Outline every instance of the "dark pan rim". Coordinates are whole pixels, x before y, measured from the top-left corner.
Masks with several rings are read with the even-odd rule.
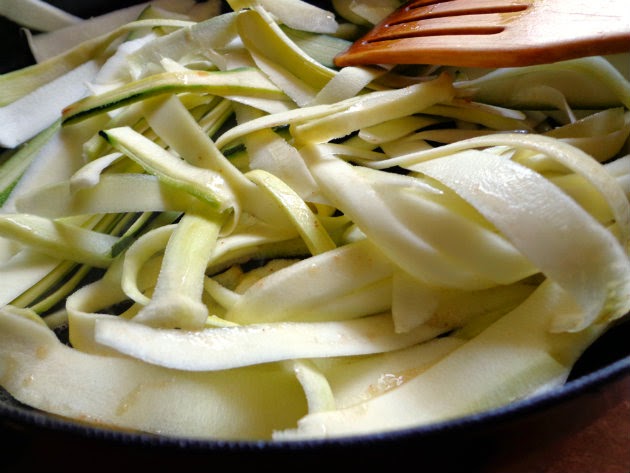
[[[327,447],[341,447],[388,443],[408,439],[417,440],[455,432],[464,432],[526,418],[530,415],[564,404],[588,394],[596,394],[617,381],[630,377],[630,356],[627,356],[592,372],[569,381],[562,386],[528,398],[475,414],[420,426],[378,433],[334,438],[290,441],[250,440],[227,440],[154,435],[146,433],[124,432],[97,426],[86,425],[69,419],[63,419],[18,403],[0,400],[0,420],[9,420],[20,425],[33,427],[50,429],[96,440],[110,441],[130,446],[155,447],[217,452],[226,451],[267,450],[273,451],[288,450],[320,449]]]

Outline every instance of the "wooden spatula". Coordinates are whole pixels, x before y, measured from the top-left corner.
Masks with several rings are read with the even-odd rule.
[[[376,64],[434,64],[477,67],[508,67],[549,63],[583,56],[602,55],[630,51],[630,0],[414,0],[402,6],[336,58],[337,66]]]

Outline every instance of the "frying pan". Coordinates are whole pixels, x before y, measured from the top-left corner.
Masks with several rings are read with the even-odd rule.
[[[544,453],[564,439],[591,424],[613,408],[630,404],[630,321],[626,316],[591,346],[577,362],[567,383],[562,387],[510,405],[462,418],[400,431],[339,439],[287,442],[203,440],[191,438],[176,438],[116,431],[58,418],[23,406],[0,389],[0,470],[7,472],[28,471],[92,472],[107,471],[169,471],[173,470],[208,471],[324,471],[328,468],[338,471],[343,467],[358,471],[364,468],[390,470],[410,467],[419,472],[523,472],[546,471]],[[20,27],[0,17],[0,41],[7,46],[0,51],[0,73],[28,65],[33,61]],[[136,0],[58,1],[51,3],[81,17],[87,17],[140,2]],[[622,432],[621,447],[628,447],[614,465],[600,465],[599,473],[615,473],[630,470],[630,432]],[[331,7],[325,2],[316,2],[325,7]]]

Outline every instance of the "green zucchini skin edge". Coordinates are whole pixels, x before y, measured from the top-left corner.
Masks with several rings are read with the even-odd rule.
[[[62,113],[62,125],[73,124],[98,114],[159,95],[181,93],[185,92],[210,93],[221,96],[226,95],[243,95],[281,99],[285,98],[284,93],[269,82],[258,75],[256,69],[244,67],[225,71],[195,71],[184,73],[164,73],[144,79],[139,80],[112,92],[85,98],[65,108]],[[252,79],[259,79],[259,83],[252,83]]]

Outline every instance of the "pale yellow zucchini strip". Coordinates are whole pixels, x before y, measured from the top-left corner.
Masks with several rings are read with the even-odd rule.
[[[605,326],[596,324],[578,333],[549,333],[548,329],[551,319],[561,313],[570,314],[572,302],[565,297],[562,290],[551,282],[546,282],[520,306],[494,323],[479,335],[453,351],[418,376],[412,378],[380,396],[344,409],[310,414],[299,421],[297,430],[280,433],[279,438],[288,439],[321,438],[368,434],[420,426],[495,408],[536,393],[544,386],[556,386],[563,383],[576,359],[604,330]]]
[[[146,364],[134,359],[86,354],[63,345],[46,326],[16,314],[9,306],[0,310],[0,377],[3,387],[17,400],[33,407],[69,418],[82,419],[105,427],[147,432],[164,435],[230,439],[269,439],[272,431],[293,425],[296,419],[307,411],[302,389],[292,373],[276,365],[210,373],[194,373],[167,369]]]

